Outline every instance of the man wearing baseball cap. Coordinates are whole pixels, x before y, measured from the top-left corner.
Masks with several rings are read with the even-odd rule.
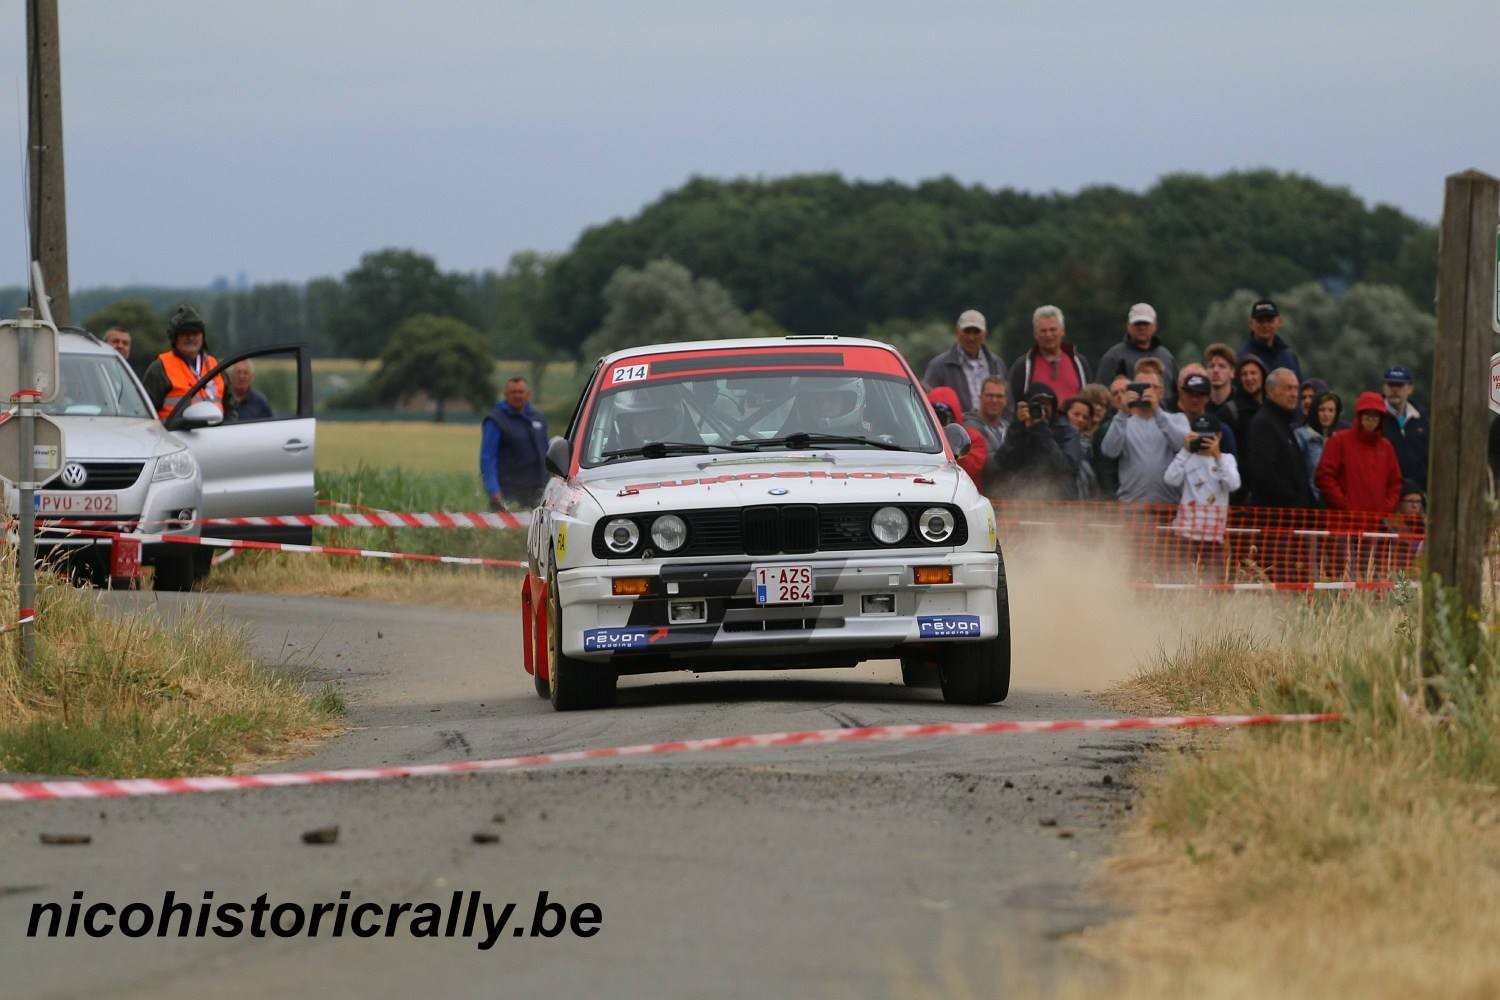
[[[1253,303],[1250,312],[1250,337],[1239,353],[1239,357],[1253,356],[1259,359],[1267,372],[1282,368],[1290,370],[1301,380],[1302,376],[1299,359],[1291,348],[1280,336],[1283,319],[1275,302],[1267,298],[1262,298]]]
[[[1237,456],[1237,441],[1232,427],[1208,412],[1212,388],[1210,379],[1200,371],[1193,371],[1181,379],[1178,406],[1179,412],[1188,419],[1190,425],[1201,416],[1214,416],[1215,428],[1213,432],[1219,436],[1219,445],[1223,453]]]
[[[1156,357],[1162,362],[1164,369],[1163,384],[1167,391],[1165,402],[1170,408],[1175,399],[1176,367],[1172,354],[1161,342],[1157,335],[1158,323],[1156,310],[1148,303],[1140,302],[1132,306],[1128,312],[1125,339],[1107,350],[1099,362],[1096,378],[1105,383],[1119,375],[1134,377],[1137,362],[1146,357]]]
[[[960,314],[955,327],[956,345],[932,358],[922,377],[929,390],[947,386],[957,394],[960,405],[957,415],[961,421],[965,414],[977,409],[984,380],[992,376],[1005,377],[1007,369],[1001,358],[986,347],[987,331],[986,318],[978,310],[969,309]]]
[[[1414,389],[1414,375],[1406,366],[1396,365],[1387,369],[1384,374],[1384,400],[1390,419],[1385,420],[1384,431],[1395,449],[1403,477],[1416,483],[1425,491],[1427,483],[1429,426],[1427,418],[1410,402]]]

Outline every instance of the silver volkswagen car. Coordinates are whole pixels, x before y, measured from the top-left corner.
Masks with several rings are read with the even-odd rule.
[[[207,417],[184,401],[164,422],[159,420],[138,377],[115,350],[80,328],[64,328],[59,337],[60,393],[40,410],[64,427],[66,456],[62,473],[37,494],[39,553],[64,555],[75,575],[102,585],[109,581],[109,539],[68,533],[56,522],[94,522],[95,529],[138,534],[164,533],[300,542],[310,541],[311,528],[256,528],[216,526],[204,533],[201,519],[311,513],[314,505],[314,446],[310,362],[302,347],[264,348],[225,358],[202,382],[244,358],[293,353],[297,359],[296,393],[291,412],[268,420],[222,423],[217,414]],[[143,545],[141,561],[154,567],[156,589],[185,591],[209,574],[213,548],[181,543]],[[17,499],[9,489],[5,509],[15,511]]]

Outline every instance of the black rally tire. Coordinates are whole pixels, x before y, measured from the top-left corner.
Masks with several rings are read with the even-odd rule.
[[[1003,556],[997,550],[998,566],[996,605],[999,629],[995,638],[978,642],[955,643],[942,650],[938,656],[940,684],[945,702],[961,704],[989,704],[1003,701],[1008,696],[1011,670],[1011,642],[1007,584]]]
[[[582,661],[565,655],[561,649],[562,619],[557,589],[551,583],[556,580],[556,568],[554,559],[549,562],[547,597],[548,686],[550,701],[557,711],[581,710],[613,707],[616,701],[618,673],[610,665]]]
[[[550,680],[541,678],[538,674],[533,673],[533,678],[534,688],[537,695],[541,698],[550,700]]]

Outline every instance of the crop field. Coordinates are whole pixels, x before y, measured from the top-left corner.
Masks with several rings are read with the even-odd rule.
[[[373,468],[398,468],[411,473],[464,473],[472,478],[476,494],[479,487],[478,457],[481,432],[477,424],[451,424],[426,421],[330,421],[319,421],[316,440],[316,466],[320,473],[353,470],[361,466]]]

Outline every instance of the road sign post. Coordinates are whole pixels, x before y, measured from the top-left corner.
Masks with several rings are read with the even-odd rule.
[[[0,356],[13,356],[17,362],[4,386],[8,400],[15,404],[15,415],[0,424],[0,477],[13,482],[18,492],[19,543],[18,548],[20,638],[22,667],[29,672],[35,667],[34,615],[36,586],[35,547],[35,495],[38,488],[60,474],[65,456],[65,444],[61,427],[46,416],[35,413],[39,401],[55,397],[58,388],[55,328],[35,320],[31,309],[21,309],[19,321],[0,325],[0,341],[15,350],[0,350]],[[38,327],[50,333],[51,356],[39,370],[34,361]]]

